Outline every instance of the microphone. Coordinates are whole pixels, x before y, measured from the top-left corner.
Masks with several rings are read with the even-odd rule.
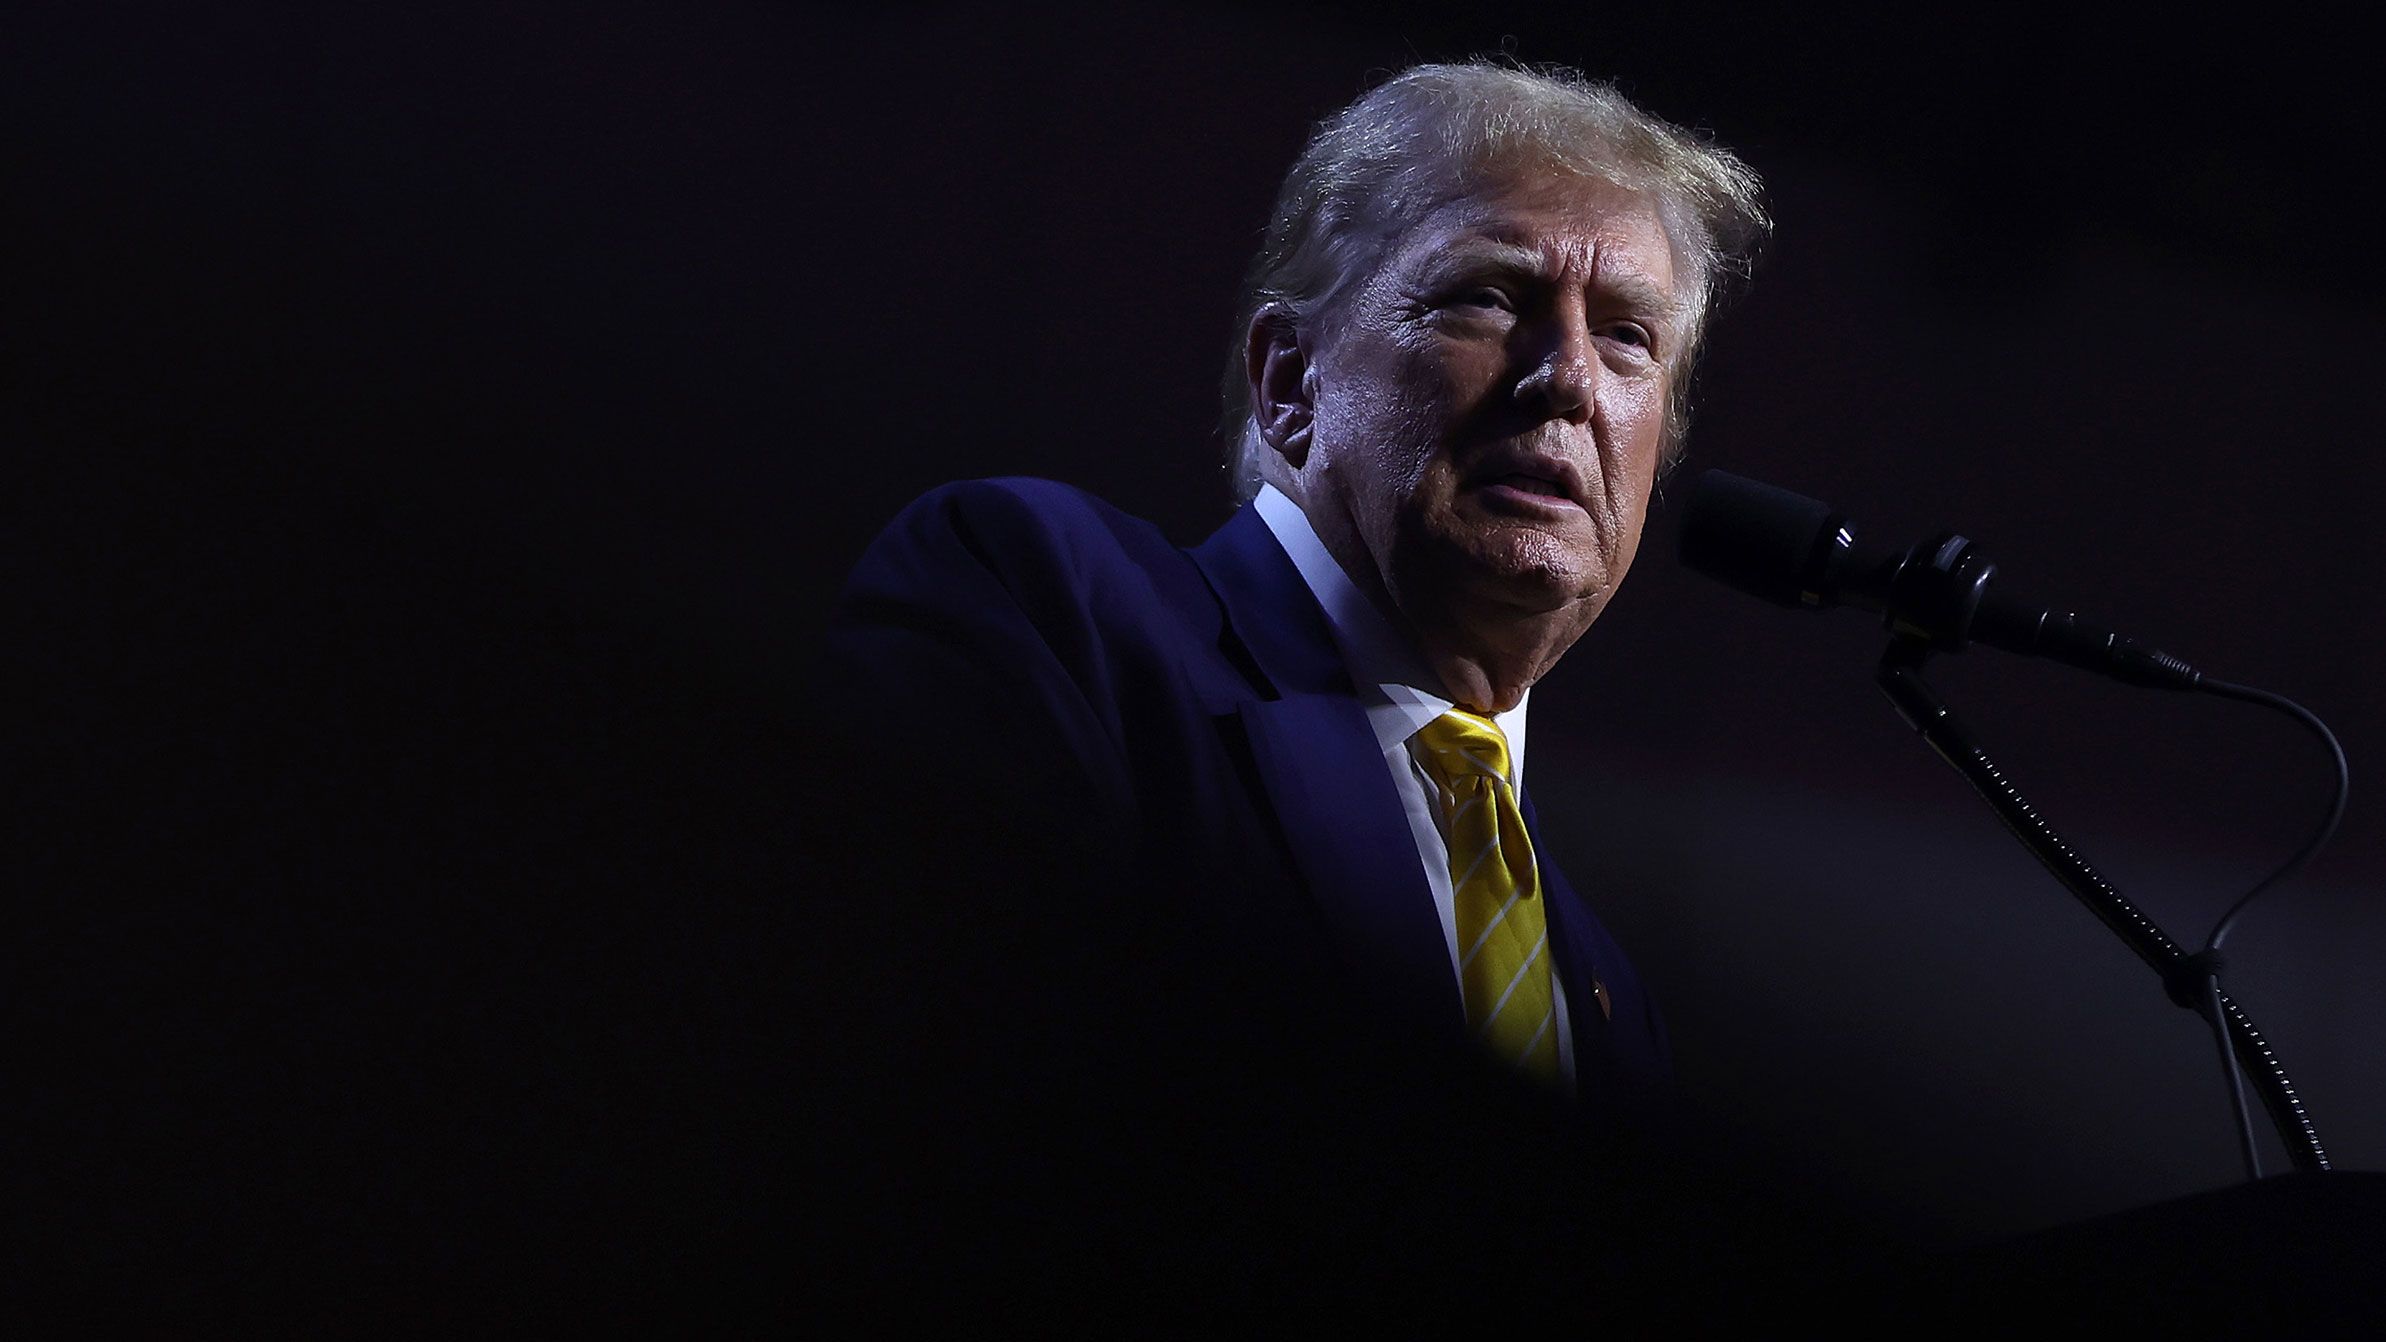
[[[1689,568],[1749,594],[1780,605],[1817,609],[1844,606],[1881,613],[1890,632],[1938,651],[1960,651],[1972,643],[2054,660],[2136,685],[2183,690],[2196,688],[2201,672],[2177,658],[2060,611],[2013,598],[1996,587],[1997,570],[1962,536],[1947,532],[1905,549],[1862,539],[1845,517],[1823,502],[1751,479],[1709,469],[1693,485],[1681,532],[1680,558]]]

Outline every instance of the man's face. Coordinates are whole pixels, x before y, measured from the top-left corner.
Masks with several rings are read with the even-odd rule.
[[[1315,380],[1311,455],[1299,472],[1311,516],[1347,567],[1362,549],[1394,604],[1428,639],[1457,626],[1552,614],[1586,628],[1626,573],[1637,549],[1658,462],[1674,362],[1685,325],[1670,241],[1649,198],[1601,181],[1553,174],[1493,184],[1449,203],[1410,228],[1348,298],[1341,320],[1311,355]]]

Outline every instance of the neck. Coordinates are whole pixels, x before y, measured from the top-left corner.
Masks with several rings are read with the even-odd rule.
[[[1589,624],[1589,615],[1579,610],[1586,600],[1547,613],[1490,612],[1488,618],[1436,628],[1405,621],[1428,665],[1439,675],[1450,697],[1461,706],[1488,713],[1504,712],[1516,706],[1529,688],[1553,667]]]

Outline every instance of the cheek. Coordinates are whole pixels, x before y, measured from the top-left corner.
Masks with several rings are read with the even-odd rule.
[[[1455,470],[1453,455],[1482,431],[1486,403],[1499,392],[1506,369],[1498,355],[1470,349],[1458,351],[1438,350],[1419,356],[1403,372],[1399,433],[1419,477],[1441,470]]]
[[[1394,427],[1363,448],[1368,460],[1367,496],[1357,503],[1379,540],[1389,545],[1397,535],[1413,530],[1422,518],[1442,512],[1450,483],[1434,467],[1445,458],[1421,445],[1412,425]]]
[[[1353,445],[1370,458],[1376,477],[1402,498],[1428,487],[1438,468],[1449,466],[1446,442],[1458,408],[1436,364],[1423,363],[1395,368],[1391,377],[1374,389],[1364,440]]]
[[[1668,402],[1665,386],[1649,383],[1621,389],[1604,407],[1610,431],[1608,441],[1610,446],[1604,468],[1627,480],[1645,487],[1653,482],[1658,460],[1661,453]]]
[[[1455,420],[1480,410],[1486,400],[1505,394],[1518,372],[1503,345],[1481,340],[1444,340],[1418,360],[1412,374],[1418,387],[1431,389],[1431,396],[1447,419]]]
[[[1653,442],[1659,435],[1668,400],[1669,381],[1661,376],[1619,381],[1610,403],[1617,426],[1623,436],[1636,443],[1644,440]]]

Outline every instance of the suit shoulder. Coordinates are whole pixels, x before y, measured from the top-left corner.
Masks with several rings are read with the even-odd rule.
[[[1131,549],[1143,548],[1146,542],[1169,548],[1157,528],[1118,509],[1081,488],[1056,481],[1031,477],[996,477],[950,483],[924,493],[897,516],[897,527],[906,524],[966,529],[992,539],[1026,542],[1038,540],[1072,546],[1108,543]]]
[[[1007,574],[1068,573],[1083,579],[1122,568],[1167,572],[1186,563],[1181,552],[1154,525],[1120,510],[1080,488],[1055,481],[1028,477],[1002,477],[954,482],[929,491],[900,511],[872,549],[950,553],[957,547],[994,572]]]

